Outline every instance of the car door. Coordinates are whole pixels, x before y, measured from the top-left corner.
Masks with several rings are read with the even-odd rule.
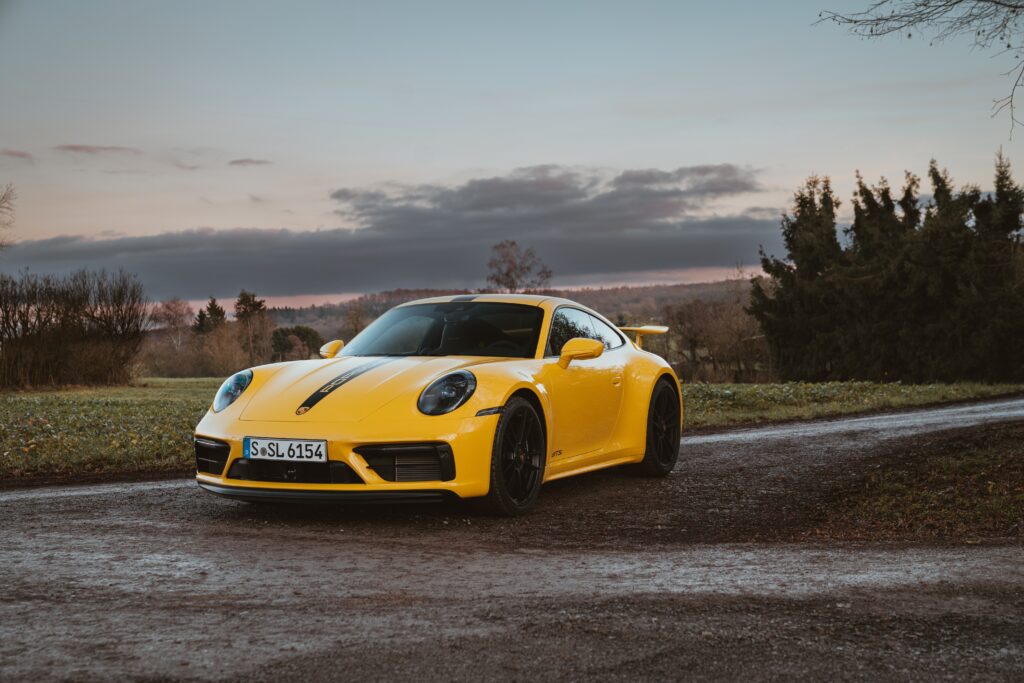
[[[616,423],[621,403],[623,369],[619,354],[605,352],[598,358],[572,361],[566,369],[558,366],[558,357],[565,342],[577,336],[604,341],[595,330],[594,319],[584,311],[569,307],[561,307],[555,311],[550,326],[543,377],[544,384],[548,387],[553,424],[549,434],[553,459],[576,457],[597,451],[607,443]]]

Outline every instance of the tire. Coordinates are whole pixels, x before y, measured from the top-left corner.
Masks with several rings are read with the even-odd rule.
[[[643,459],[636,468],[640,474],[650,477],[665,477],[675,468],[679,453],[681,430],[681,417],[678,393],[670,381],[663,379],[657,382],[652,393],[648,412],[647,425],[646,452]]]
[[[512,397],[504,407],[496,429],[492,449],[489,493],[478,503],[483,512],[491,515],[509,517],[525,514],[534,505],[542,483],[546,459],[546,442],[541,419],[533,405],[521,397]]]

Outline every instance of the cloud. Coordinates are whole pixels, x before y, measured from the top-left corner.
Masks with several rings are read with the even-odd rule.
[[[669,172],[656,169],[630,170],[624,171],[611,181],[611,185],[617,188],[625,189],[677,187],[693,194],[710,197],[758,191],[760,187],[756,181],[755,173],[750,169],[727,164],[682,167]]]
[[[742,213],[745,216],[758,219],[766,219],[776,221],[781,220],[781,217],[788,211],[788,207],[776,207],[752,206],[744,209]]]
[[[11,272],[25,266],[36,272],[66,272],[82,267],[122,267],[140,274],[152,297],[202,298],[207,295],[228,296],[243,288],[274,296],[379,290],[400,287],[477,287],[484,284],[489,249],[498,241],[510,238],[535,249],[560,278],[570,281],[612,282],[627,273],[756,264],[759,244],[779,254],[781,246],[777,217],[740,214],[722,216],[711,212],[718,200],[759,190],[756,172],[741,167],[722,165],[668,170],[627,171],[613,176],[592,170],[552,166],[523,168],[501,176],[473,179],[455,186],[426,185],[336,189],[331,196],[352,227],[313,231],[249,229],[217,230],[207,229],[100,240],[71,236],[20,243],[4,254],[0,267]]]
[[[138,149],[124,146],[108,145],[68,144],[54,146],[55,150],[74,154],[89,155],[118,154],[128,154],[137,155],[143,153]]]
[[[520,168],[505,176],[471,180],[455,188],[431,185],[391,186],[390,190],[341,188],[329,195],[342,206],[336,212],[364,227],[390,233],[418,233],[428,228],[436,234],[487,234],[498,237],[505,231],[542,238],[554,232],[593,236],[606,233],[640,232],[696,215],[716,199],[760,190],[754,170],[727,164],[712,166],[683,167],[668,172],[654,169],[624,171],[608,180],[596,170],[582,170],[550,165]]]
[[[238,159],[235,159],[228,162],[228,166],[246,166],[267,165],[272,163],[271,161],[262,159],[248,158],[242,158]]]
[[[0,149],[0,156],[18,159],[24,161],[31,162],[35,159],[32,154],[26,151],[7,148]]]

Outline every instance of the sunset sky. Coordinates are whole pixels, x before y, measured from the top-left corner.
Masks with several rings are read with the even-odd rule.
[[[139,274],[152,298],[232,296],[243,286],[279,301],[308,301],[397,287],[480,287],[490,246],[507,237],[536,249],[564,286],[719,279],[739,265],[755,266],[759,244],[780,254],[778,219],[798,184],[811,173],[832,175],[848,210],[854,172],[901,182],[904,168],[922,174],[933,156],[961,182],[988,186],[997,149],[1018,162],[1021,134],[1011,141],[1008,119],[990,117],[992,100],[1005,94],[1010,57],[993,58],[959,40],[930,47],[922,36],[869,43],[830,25],[813,25],[821,9],[862,9],[862,2],[711,3],[661,2],[148,2],[0,0],[0,183],[13,182],[19,195],[14,247],[0,254],[1,271],[65,272],[80,267],[126,268]]]

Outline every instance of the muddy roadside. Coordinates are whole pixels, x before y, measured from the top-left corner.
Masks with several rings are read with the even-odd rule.
[[[738,431],[685,440],[678,470],[662,481],[639,478],[617,469],[545,485],[536,512],[518,520],[477,517],[463,505],[362,507],[249,505],[208,496],[187,480],[0,491],[0,582],[0,680],[271,680],[278,681],[438,679],[627,680],[777,678],[1009,680],[1024,676],[1024,549],[1019,538],[988,538],[979,543],[806,539],[805,533],[821,525],[822,514],[857,496],[875,468],[901,461],[913,446],[1023,441],[1024,420],[979,424],[996,413],[970,413],[970,425],[946,432],[934,426],[952,422],[951,415],[821,423]]]
[[[459,503],[401,507],[357,506],[350,507],[250,505],[217,502],[223,520],[244,519],[247,523],[322,529],[342,528],[347,539],[384,536],[397,541],[435,534],[447,544],[470,548],[642,551],[691,544],[808,542],[827,543],[838,540],[893,543],[923,541],[933,544],[1022,542],[1024,531],[1020,525],[992,523],[982,515],[976,527],[962,526],[947,534],[914,534],[914,525],[903,518],[906,534],[887,532],[876,539],[862,531],[872,523],[889,530],[889,518],[907,514],[898,506],[874,511],[878,519],[864,520],[859,534],[848,533],[849,515],[868,494],[864,483],[883,468],[906,462],[907,467],[918,468],[922,460],[963,455],[965,444],[1001,444],[1024,455],[1024,422],[948,430],[884,442],[885,446],[858,448],[856,437],[845,453],[835,442],[816,448],[811,444],[795,445],[783,439],[769,452],[744,443],[684,448],[684,457],[670,478],[651,480],[635,475],[627,469],[613,469],[546,484],[533,515],[511,520],[477,515],[472,507]],[[982,495],[969,504],[981,509],[989,503]],[[1022,510],[1024,498],[1017,498],[1017,510]]]

